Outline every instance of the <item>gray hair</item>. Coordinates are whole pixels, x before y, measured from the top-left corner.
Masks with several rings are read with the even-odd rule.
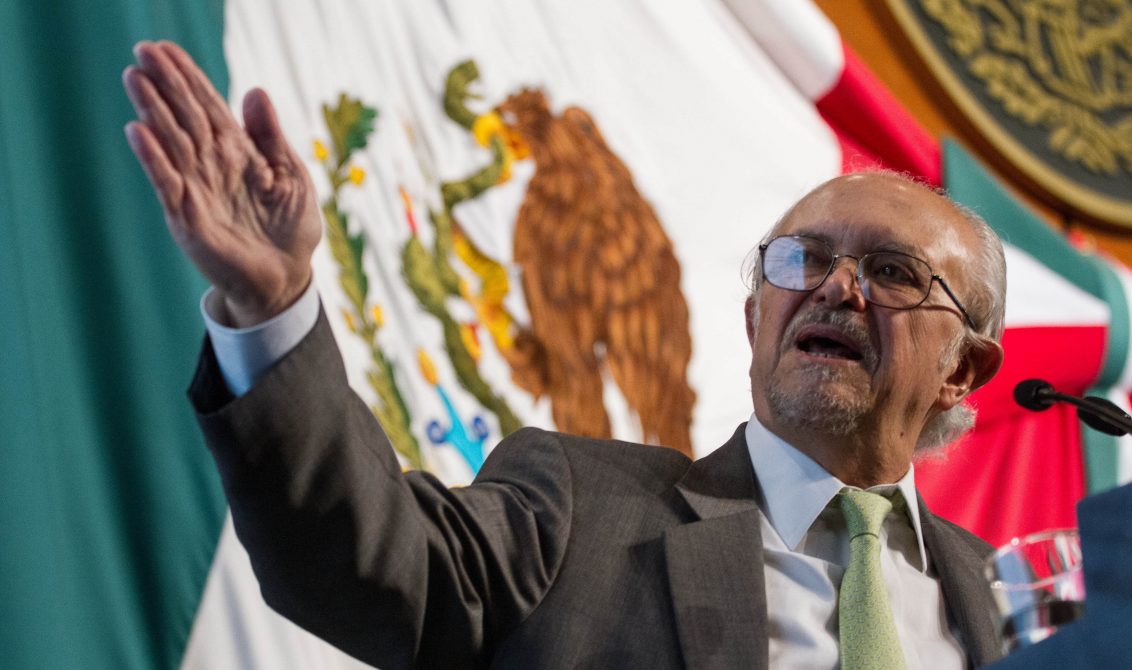
[[[905,173],[886,170],[876,170],[869,173],[894,177],[945,199],[970,225],[979,240],[973,266],[982,271],[971,288],[974,294],[965,298],[965,305],[976,329],[964,329],[963,334],[950,345],[941,358],[941,369],[953,364],[960,355],[973,348],[985,348],[1001,342],[1005,322],[1006,264],[1003,246],[997,234],[981,216],[968,207],[952,200],[946,190],[932,185]],[[953,442],[970,430],[975,424],[976,410],[964,402],[931,418],[917,439],[916,452],[925,455]],[[743,265],[743,272],[752,297],[759,289],[762,281],[761,258],[757,247],[749,253]],[[761,241],[760,245],[773,238],[784,222],[794,210],[795,204],[775,224]],[[809,192],[820,189],[824,184]]]
[[[984,219],[968,207],[951,201],[972,227],[980,242],[975,254],[974,267],[981,270],[981,282],[975,283],[967,307],[977,328],[973,330],[967,328],[941,359],[941,366],[952,365],[958,356],[971,349],[988,347],[1001,342],[1005,321],[1006,265],[1003,247],[999,237]],[[963,402],[932,418],[924,427],[917,441],[916,451],[923,454],[952,443],[974,427],[977,411],[967,403]],[[938,194],[951,200],[943,189],[933,189]]]

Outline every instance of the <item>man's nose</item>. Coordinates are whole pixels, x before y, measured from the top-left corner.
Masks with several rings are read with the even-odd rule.
[[[832,269],[826,279],[814,292],[813,296],[816,300],[827,303],[831,306],[843,306],[856,311],[863,311],[867,303],[856,277],[858,260],[851,256],[843,255],[836,258]]]

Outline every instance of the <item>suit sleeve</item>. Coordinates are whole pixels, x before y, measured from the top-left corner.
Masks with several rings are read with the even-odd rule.
[[[494,646],[538,604],[556,575],[569,536],[571,513],[571,480],[568,460],[555,435],[531,429],[521,430],[497,446],[473,486],[449,490],[428,473],[403,473],[386,436],[365,404],[352,391],[324,314],[312,332],[245,395],[233,399],[220,375],[207,340],[190,392],[204,435],[218,466],[239,539],[248,550],[266,602],[289,619],[354,656],[382,668],[425,667],[462,667],[485,664]]]

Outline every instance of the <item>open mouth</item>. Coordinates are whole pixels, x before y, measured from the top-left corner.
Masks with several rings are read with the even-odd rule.
[[[795,342],[795,346],[801,351],[812,356],[825,358],[858,361],[863,358],[860,348],[853,343],[848,337],[831,328],[825,327],[818,328],[804,328]]]

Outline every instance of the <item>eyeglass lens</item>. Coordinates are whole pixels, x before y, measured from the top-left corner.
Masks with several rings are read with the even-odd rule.
[[[868,301],[881,306],[896,308],[914,307],[924,300],[929,292],[932,280],[931,268],[923,261],[903,253],[880,251],[867,254],[858,260],[857,274],[863,295]],[[814,238],[786,237],[776,238],[766,245],[763,254],[763,272],[769,283],[784,289],[802,291],[815,289],[826,279],[838,257],[825,242]]]

